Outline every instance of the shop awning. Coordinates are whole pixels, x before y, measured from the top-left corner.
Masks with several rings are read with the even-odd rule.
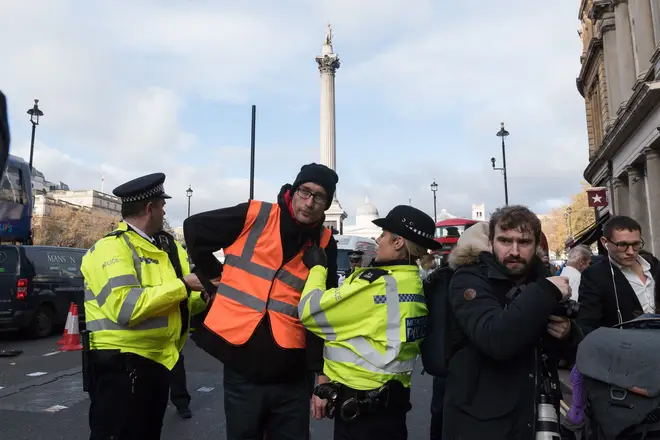
[[[609,213],[604,213],[599,219],[592,224],[575,235],[574,243],[571,243],[570,248],[580,245],[590,246],[599,240],[603,236],[602,226],[610,217]]]

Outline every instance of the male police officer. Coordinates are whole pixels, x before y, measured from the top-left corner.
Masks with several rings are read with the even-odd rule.
[[[85,297],[86,327],[91,333],[86,348],[88,385],[91,403],[89,417],[92,440],[108,440],[159,439],[168,398],[170,371],[176,364],[188,330],[191,310],[202,311],[205,305],[199,294],[202,287],[196,275],[190,274],[186,253],[163,229],[165,199],[170,198],[164,191],[165,174],[157,173],[138,178],[120,186],[112,192],[122,200],[122,221],[115,230],[92,246],[83,259],[81,268],[86,284]]]
[[[349,253],[348,256],[350,266],[345,274],[345,278],[348,278],[357,268],[362,267],[362,260],[364,252],[360,250],[354,250]]]

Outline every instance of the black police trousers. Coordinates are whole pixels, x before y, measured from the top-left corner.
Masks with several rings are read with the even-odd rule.
[[[186,374],[183,353],[180,353],[178,361],[170,373],[171,378],[170,387],[170,400],[177,409],[189,409],[189,405],[191,400],[191,397],[187,389],[186,382]]]
[[[264,384],[251,382],[239,373],[225,366],[224,371],[224,403],[226,420],[227,440],[262,440],[266,438],[270,440],[306,440],[309,436],[310,412],[310,391],[309,376],[304,376],[295,381],[282,383],[268,383]]]
[[[160,440],[163,419],[167,404],[170,380],[170,371],[160,364],[139,356],[126,353],[122,354],[117,350],[94,350],[90,352],[89,361],[92,377],[89,392],[91,402],[89,414],[89,421],[91,432],[90,440]]]
[[[403,409],[398,411],[384,411],[380,413],[370,414],[360,414],[355,420],[349,421],[345,421],[338,415],[335,416],[334,430],[334,440],[408,440],[408,435],[406,421],[406,413]]]
[[[406,422],[407,412],[411,409],[410,400],[410,391],[400,386],[391,389],[387,407],[367,413],[361,413],[353,420],[343,420],[338,410],[335,410],[334,440],[408,440],[408,434]],[[363,399],[362,392],[350,390],[344,395],[345,386],[339,394],[342,401],[355,395],[359,400]]]

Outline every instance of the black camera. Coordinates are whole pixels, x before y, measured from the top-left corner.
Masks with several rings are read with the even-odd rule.
[[[580,308],[580,304],[576,301],[570,299],[562,303],[558,304],[551,314],[557,316],[562,317],[566,317],[570,319],[576,318]]]
[[[326,409],[328,418],[333,419],[335,414],[335,410],[339,397],[339,385],[332,383],[323,383],[325,384],[320,384],[315,387],[313,394],[322,399],[327,400],[327,404]]]

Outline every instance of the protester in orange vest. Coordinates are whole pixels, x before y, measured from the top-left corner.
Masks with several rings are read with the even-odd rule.
[[[325,249],[329,263],[328,289],[337,287],[337,246],[330,229],[323,226],[324,212],[330,207],[338,181],[337,173],[325,166],[313,163],[302,167],[293,185],[283,185],[276,203],[252,201],[228,208],[197,214],[184,221],[184,234],[189,253],[201,281],[210,288],[210,280],[221,276],[221,280],[202,325],[198,325],[192,339],[204,350],[224,363],[225,414],[228,440],[260,440],[265,437],[276,439],[308,439],[311,397],[314,412],[322,410],[323,402],[312,396],[315,372],[320,382],[328,381],[323,375],[323,341],[305,330],[299,319],[297,308],[309,271],[301,260],[305,250],[313,243]],[[222,265],[212,253],[224,249],[225,261]]]

